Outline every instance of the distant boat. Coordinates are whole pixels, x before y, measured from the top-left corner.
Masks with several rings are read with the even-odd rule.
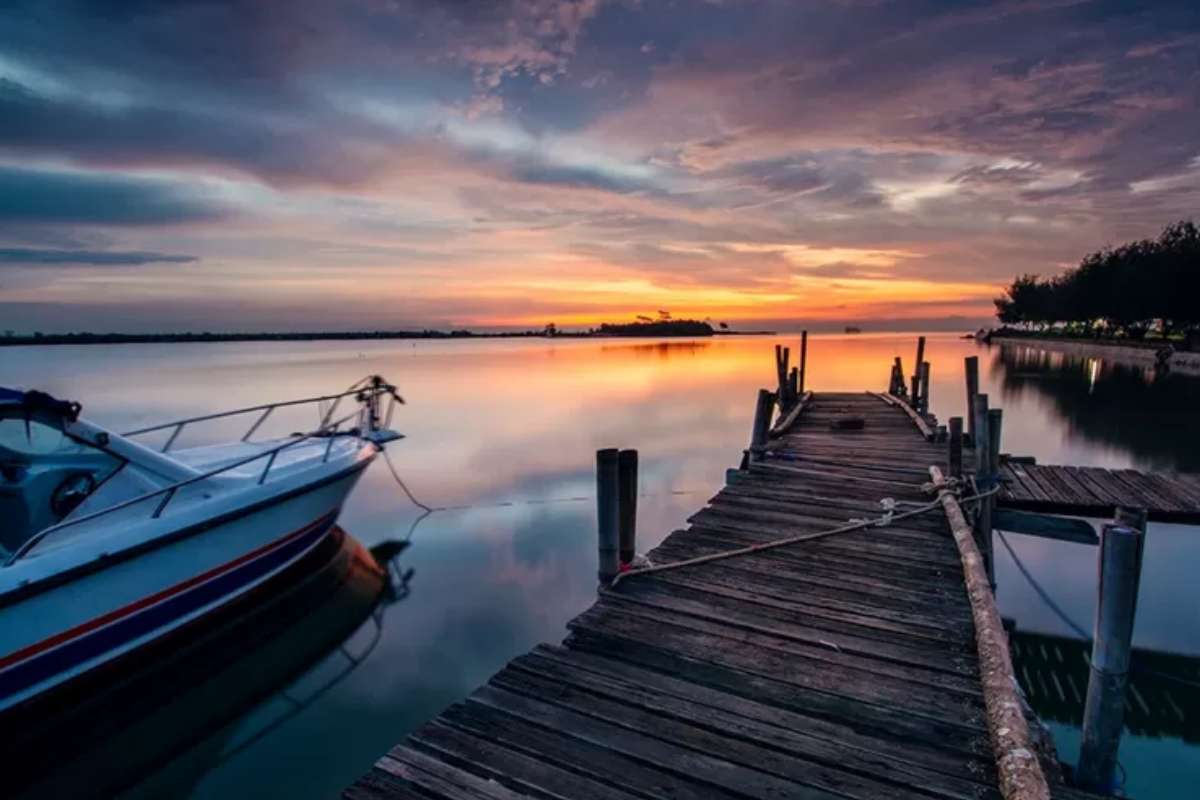
[[[843,331],[848,334],[857,334],[862,332],[860,327],[853,326],[846,326]]]
[[[339,550],[334,523],[350,491],[386,443],[400,438],[380,416],[381,401],[401,402],[394,387],[372,375],[341,394],[263,405],[172,422],[118,435],[80,417],[80,405],[41,393],[0,389],[0,661],[0,713],[31,702],[54,689],[66,689],[99,672],[117,681],[113,663],[252,596],[275,595],[296,564],[311,560],[312,554]],[[188,424],[249,413],[254,421],[241,439],[220,445],[170,450],[178,435]],[[317,429],[276,439],[250,439],[274,409],[311,403],[323,411]],[[150,448],[135,439],[153,431],[170,434],[162,448]],[[335,409],[348,397],[355,407],[335,420]]]

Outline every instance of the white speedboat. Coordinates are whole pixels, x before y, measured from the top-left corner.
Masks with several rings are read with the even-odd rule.
[[[370,376],[341,394],[239,409],[116,434],[79,417],[80,406],[39,393],[0,389],[0,676],[0,715],[9,716],[52,692],[65,698],[90,675],[120,672],[115,666],[204,620],[298,571],[294,567],[334,536],[336,518],[351,489],[385,444],[400,437],[387,427],[400,395],[378,376]],[[171,449],[182,431],[190,424],[244,414],[254,421],[239,441],[224,445]],[[251,438],[276,409],[307,404],[317,407],[319,423],[312,431],[264,441]],[[154,434],[167,441],[156,449],[143,444]]]

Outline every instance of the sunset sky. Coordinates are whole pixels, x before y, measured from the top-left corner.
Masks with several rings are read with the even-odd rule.
[[[859,323],[881,327],[964,327],[987,321],[993,296],[1017,272],[1053,273],[1102,245],[1155,234],[1169,221],[1200,215],[1200,3],[1027,0],[1007,2],[532,0],[502,2],[374,0],[221,3],[196,2],[5,3],[0,11],[0,330],[292,330],[437,327],[580,326],[668,309],[675,315],[784,328]]]

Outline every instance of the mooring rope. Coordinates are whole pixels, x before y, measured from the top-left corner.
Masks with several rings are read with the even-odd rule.
[[[1017,554],[1002,531],[996,529],[996,533],[1009,554],[1014,564],[1042,601],[1065,625],[1086,641],[1091,642],[1093,637],[1080,625],[1073,620],[1053,599],[1048,592],[1036,579]],[[1131,672],[1177,683],[1195,688],[1200,688],[1200,682],[1179,676],[1147,668],[1131,663],[1130,668]],[[1085,654],[1085,658],[1090,665],[1090,654]]]
[[[624,578],[661,572],[752,554],[801,542],[814,540],[838,534],[874,527],[886,527],[897,521],[922,514],[941,506],[940,498],[907,511],[896,513],[891,509],[896,503],[889,498],[885,498],[881,503],[888,503],[886,513],[878,517],[866,519],[856,519],[836,527],[757,544],[732,550],[713,553],[669,563],[631,569],[621,572],[610,582],[610,587],[616,587]],[[998,487],[967,497],[960,498],[960,502],[976,501],[999,491]],[[932,482],[923,486],[933,487]]]
[[[399,474],[391,460],[387,449],[381,449],[385,462],[388,466],[393,477],[410,501],[416,506],[429,513],[439,510],[445,510],[432,507],[418,500],[407,486]]]
[[[431,506],[419,500],[402,479],[390,458],[388,450],[382,450],[385,460],[394,479],[409,500],[427,514],[438,512],[509,508],[521,506],[540,506],[558,503],[589,502],[596,500],[594,495],[582,495],[536,499],[502,501],[491,503],[465,504],[438,506]],[[642,498],[650,498],[668,496],[686,496],[699,494],[706,490],[671,490],[663,493],[643,493],[638,496]]]

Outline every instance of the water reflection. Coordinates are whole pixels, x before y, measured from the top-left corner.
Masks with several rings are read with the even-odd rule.
[[[1125,719],[1127,732],[1140,736],[1178,738],[1190,744],[1200,744],[1200,656],[1187,656],[1135,647],[1132,657],[1129,696]],[[1010,646],[1019,681],[1034,710],[1043,721],[1065,724],[1077,728],[1082,724],[1089,673],[1090,641],[1072,637],[1052,635],[1020,630],[1008,619]]]
[[[601,352],[626,352],[636,357],[653,356],[665,360],[673,356],[688,355],[695,356],[710,346],[710,342],[702,340],[685,340],[683,341],[665,341],[650,343],[642,343],[606,345],[601,346]]]
[[[1200,379],[1182,375],[1163,375],[1150,368],[1115,365],[1099,359],[1067,355],[1021,345],[1005,344],[992,348],[992,368],[1006,400],[1033,393],[1049,401],[1071,438],[1131,452],[1143,467],[1162,470],[1200,471],[1200,425],[1195,424],[1200,402]]]
[[[531,340],[428,342],[319,342],[0,349],[0,383],[32,385],[84,403],[84,414],[120,430],[224,408],[338,390],[371,371],[396,381],[407,401],[394,422],[408,438],[388,448],[398,471],[417,499],[439,511],[428,514],[407,501],[382,463],[365,474],[340,519],[365,545],[412,539],[401,560],[418,575],[418,600],[389,608],[372,655],[298,713],[257,738],[252,733],[290,707],[280,696],[249,713],[204,765],[217,765],[192,782],[194,797],[223,798],[261,791],[300,798],[333,796],[411,730],[481,684],[508,660],[542,641],[561,641],[565,622],[595,600],[594,450],[603,447],[638,447],[640,454],[639,544],[648,550],[696,511],[720,486],[748,440],[755,393],[773,380],[774,344],[799,349],[798,335],[680,341]],[[1197,433],[1182,414],[1197,398],[1198,379],[1172,376],[1159,384],[1102,364],[1018,358],[948,335],[929,335],[926,353],[932,368],[931,410],[942,420],[965,411],[964,356],[982,355],[982,387],[1004,411],[1004,451],[1036,456],[1040,462],[1116,467],[1195,464]],[[1194,565],[1200,557],[1200,534],[1183,526],[1151,525],[1134,643],[1144,649],[1200,655],[1200,604],[1195,603]],[[917,335],[809,336],[807,387],[831,392],[883,389],[896,354],[911,372]],[[1095,597],[1095,547],[1011,535],[1015,551],[1071,617],[1090,627]],[[1121,749],[1131,793],[1143,798],[1173,796],[1161,776],[1200,771],[1200,749],[1179,739],[1129,736]],[[1001,608],[1022,632],[1071,637],[1002,552],[997,567]],[[1079,746],[1067,721],[1053,725],[1062,756],[1072,760]],[[312,419],[281,416],[265,434],[311,427]],[[186,432],[196,440],[242,434],[218,428]]]

